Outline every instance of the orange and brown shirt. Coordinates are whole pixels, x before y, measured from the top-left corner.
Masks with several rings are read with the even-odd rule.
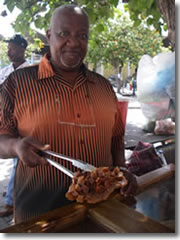
[[[2,99],[2,116],[0,130],[0,134],[8,134],[14,136],[32,136],[45,144],[50,144],[51,150],[74,158],[83,160],[98,167],[103,166],[113,166],[112,151],[118,151],[123,145],[124,128],[122,122],[121,116],[118,112],[116,96],[108,80],[96,73],[89,71],[83,64],[81,67],[73,88],[64,77],[58,73],[54,72],[48,60],[47,56],[44,56],[39,64],[18,70],[10,75],[4,83],[1,93]],[[67,203],[65,197],[65,193],[71,183],[71,179],[63,173],[52,166],[40,166],[33,168],[28,167],[24,165],[19,160],[16,172],[15,191],[15,218],[16,222],[23,221]],[[69,162],[55,158],[53,159],[72,171],[78,170],[69,163]]]

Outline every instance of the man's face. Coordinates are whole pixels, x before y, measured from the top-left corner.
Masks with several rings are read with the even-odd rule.
[[[20,46],[17,45],[13,43],[9,42],[8,45],[8,55],[9,61],[13,63],[15,62],[19,62],[23,60],[24,58],[25,49]]]
[[[87,52],[88,44],[88,35],[89,27],[88,20],[86,16],[81,14],[72,13],[63,12],[65,13],[58,14],[55,18],[52,25],[50,30],[47,31],[47,37],[49,42],[51,54],[51,60],[55,68],[67,71],[72,71],[78,69],[82,62]]]

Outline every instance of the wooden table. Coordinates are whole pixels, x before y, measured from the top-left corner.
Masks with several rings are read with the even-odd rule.
[[[139,200],[142,195],[147,199],[149,196],[145,197],[147,188],[152,190],[157,188],[156,184],[161,182],[163,184],[166,179],[172,179],[174,174],[174,165],[171,164],[167,166],[157,169],[138,178],[139,191],[135,198],[122,198],[119,194],[115,194],[105,201],[94,205],[81,204],[75,203],[49,212],[33,219],[2,230],[0,231],[7,233],[46,233],[44,232],[53,233],[174,233],[174,230],[166,226],[156,219],[152,219],[142,213],[137,209],[135,209],[134,204],[137,206]],[[160,197],[158,201],[162,201]],[[135,199],[136,205],[134,202]]]
[[[136,145],[137,145],[139,141],[151,143],[153,144],[154,143],[161,142],[162,144],[162,145],[168,140],[175,140],[175,136],[174,135],[170,135],[158,136],[152,133],[150,133],[143,131],[143,129],[139,127],[134,124],[127,123],[129,124],[126,125],[125,138],[125,148],[133,150]]]

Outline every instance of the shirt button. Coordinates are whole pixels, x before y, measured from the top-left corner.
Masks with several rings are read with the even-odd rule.
[[[80,118],[80,113],[77,113],[77,118]]]

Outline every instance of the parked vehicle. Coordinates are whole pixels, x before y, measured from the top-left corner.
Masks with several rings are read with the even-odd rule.
[[[116,75],[112,75],[108,77],[109,82],[110,80],[111,85],[118,88],[118,84],[116,78],[116,76],[119,81],[120,81],[119,75],[118,74]]]

